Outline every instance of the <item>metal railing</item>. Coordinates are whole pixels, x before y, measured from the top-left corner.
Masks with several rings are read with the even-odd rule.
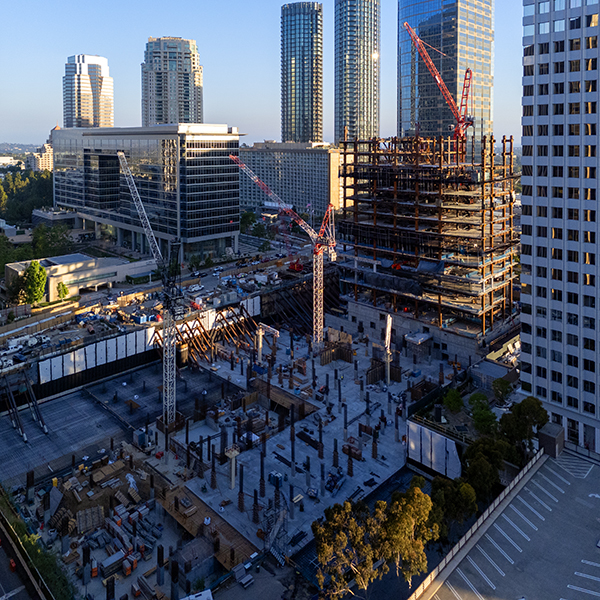
[[[503,491],[485,511],[467,532],[444,558],[437,567],[433,569],[410,597],[409,600],[416,600],[421,597],[437,577],[448,565],[469,541],[481,526],[494,511],[523,479],[542,457],[544,453],[543,449],[540,449],[531,461],[522,469],[514,480]]]

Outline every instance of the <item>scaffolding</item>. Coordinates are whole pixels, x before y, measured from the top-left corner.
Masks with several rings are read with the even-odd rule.
[[[479,141],[462,139],[409,137],[346,141],[342,142],[342,175],[344,195],[339,234],[342,291],[349,297],[389,311],[410,313],[412,317],[440,327],[467,326],[473,333],[486,335],[512,316],[514,308],[513,295],[518,239],[514,229],[514,182],[518,175],[514,170],[513,138],[503,138],[497,149],[494,137]]]

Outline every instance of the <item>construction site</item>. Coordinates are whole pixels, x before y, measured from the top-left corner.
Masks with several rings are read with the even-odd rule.
[[[492,138],[479,141],[467,138],[427,139],[416,137],[343,141],[342,172],[345,193],[338,238],[340,281],[350,323],[347,329],[381,339],[387,313],[393,317],[392,341],[397,344],[409,336],[417,336],[421,353],[436,360],[453,360],[467,366],[488,352],[498,338],[509,339],[518,333],[517,307],[513,295],[518,239],[514,229],[515,178],[513,140],[503,138],[499,144]]]
[[[210,305],[194,295],[193,303],[159,249],[123,156],[118,156],[163,281],[160,290],[66,311],[3,333],[10,356],[24,345],[45,347],[3,364],[0,402],[6,411],[0,419],[2,482],[31,533],[39,535],[43,547],[59,556],[79,598],[211,598],[234,585],[242,591],[253,584],[259,566],[290,564],[314,584],[317,561],[311,526],[331,504],[390,493],[408,483],[405,467],[408,459],[451,477],[460,476],[460,461],[453,441],[407,420],[415,411],[430,403],[470,365],[511,339],[518,324],[512,292],[517,242],[513,229],[514,176],[512,140],[503,139],[498,152],[493,139],[477,145],[458,139],[427,140],[416,138],[343,142],[344,203],[335,228],[333,211],[328,211],[318,232],[282,203],[282,211],[303,229],[311,243],[313,274],[298,272],[298,260],[268,262],[251,289],[239,282],[251,278],[250,267],[221,272]],[[23,334],[33,327],[37,338],[33,345]],[[88,334],[68,334],[73,325]]]

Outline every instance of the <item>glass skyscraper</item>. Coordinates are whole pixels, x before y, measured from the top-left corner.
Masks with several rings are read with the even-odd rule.
[[[147,44],[142,69],[142,123],[144,127],[160,124],[191,123],[203,123],[203,69],[200,63],[196,41],[173,37],[154,38],[150,37]]]
[[[398,136],[414,135],[418,129],[420,135],[428,137],[448,136],[452,133],[456,120],[428,69],[411,40],[404,26],[406,21],[424,42],[433,48],[427,47],[427,51],[459,107],[466,68],[472,69],[471,97],[467,112],[474,117],[475,128],[468,128],[467,136],[475,135],[476,140],[493,132],[492,110],[493,94],[494,22],[494,0],[398,0]]]
[[[349,139],[367,139],[379,136],[379,105],[380,69],[379,65],[380,47],[380,0],[335,0],[335,69],[334,76],[335,84],[334,137],[336,143],[344,139],[345,130],[347,126]]]
[[[114,107],[113,78],[109,76],[108,60],[104,57],[82,54],[68,57],[63,78],[63,97],[64,127],[68,128],[77,127],[112,127],[114,123]]]
[[[314,2],[299,2],[282,5],[281,13],[281,130],[282,142],[321,142],[323,138],[322,111],[323,22],[322,4]]]

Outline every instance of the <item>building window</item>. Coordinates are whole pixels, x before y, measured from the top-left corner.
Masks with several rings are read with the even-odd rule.
[[[561,393],[554,390],[551,393],[551,400],[556,403],[562,404],[562,395]]]
[[[595,361],[588,359],[583,359],[583,369],[590,372],[595,373]],[[584,382],[584,386],[585,384],[587,382]]]
[[[567,396],[567,406],[572,407],[570,408],[578,409],[578,399],[574,397],[570,396]]]
[[[595,405],[592,403],[585,401],[583,401],[583,411],[591,414],[595,414]],[[586,383],[590,383],[594,388],[595,390],[595,385],[590,382],[584,382],[584,387]],[[584,390],[587,391],[589,390]]]

